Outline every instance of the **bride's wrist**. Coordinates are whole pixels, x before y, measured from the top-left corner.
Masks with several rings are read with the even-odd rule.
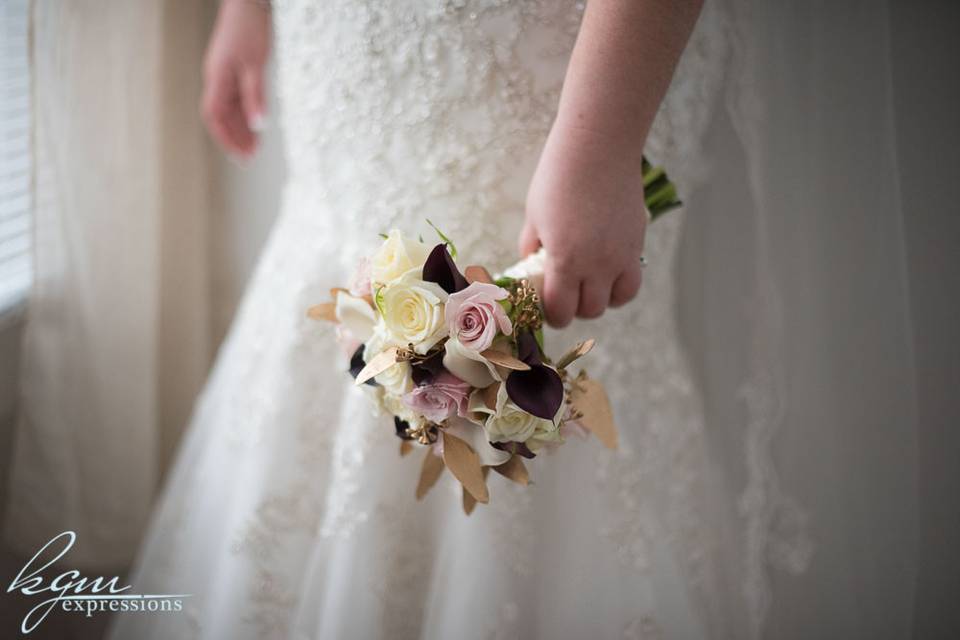
[[[645,131],[625,130],[598,124],[590,118],[572,117],[559,113],[548,136],[547,147],[552,153],[567,157],[572,161],[580,164],[616,166],[621,169],[641,171]]]
[[[221,0],[221,5],[228,4],[242,4],[252,6],[260,9],[268,13],[272,12],[272,0]]]

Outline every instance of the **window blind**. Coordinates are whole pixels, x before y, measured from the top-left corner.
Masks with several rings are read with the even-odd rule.
[[[22,300],[29,288],[32,276],[30,251],[31,241],[31,211],[32,207],[31,178],[32,171],[30,133],[31,127],[29,45],[29,0],[4,0],[0,5],[0,312],[5,311]]]

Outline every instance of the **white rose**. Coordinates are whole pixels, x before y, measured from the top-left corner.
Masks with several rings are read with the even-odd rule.
[[[538,451],[543,445],[550,443],[559,443],[564,441],[558,424],[547,420],[541,420],[541,424],[538,425],[533,435],[526,442],[527,447],[534,452]]]
[[[501,384],[497,396],[497,403],[494,412],[483,406],[474,407],[479,411],[490,414],[484,425],[488,437],[491,442],[506,442],[510,441],[525,443],[533,450],[548,441],[560,441],[559,426],[556,420],[546,420],[533,415],[516,406],[508,397],[505,384]]]
[[[505,270],[502,276],[517,279],[527,279],[530,285],[539,293],[543,293],[544,274],[546,265],[547,254],[545,249],[541,247],[539,250],[529,255]]]
[[[372,283],[387,284],[414,268],[422,268],[431,248],[421,243],[405,237],[400,231],[395,229],[390,231],[387,238],[377,252],[372,256],[370,264],[370,276]]]
[[[384,387],[387,392],[396,395],[402,395],[412,390],[413,386],[412,373],[412,368],[408,362],[399,362],[394,365],[375,377],[375,381]]]
[[[373,379],[389,393],[400,396],[410,391],[413,387],[412,374],[412,368],[408,362],[398,362],[378,375]],[[385,349],[393,344],[382,321],[374,329],[371,336],[364,346],[364,361],[369,362]]]
[[[485,424],[488,437],[493,442],[505,442],[509,441],[520,442],[525,442],[533,436],[540,422],[548,422],[524,411],[512,403],[507,403],[499,413],[490,417]]]
[[[412,344],[415,353],[424,354],[446,335],[444,316],[444,304],[448,295],[438,284],[421,280],[419,269],[412,269],[378,291],[385,326],[395,344],[402,346]]]
[[[384,411],[390,415],[397,417],[406,422],[412,428],[417,428],[425,424],[425,419],[416,413],[402,401],[401,397],[385,392],[381,395],[381,405]]]

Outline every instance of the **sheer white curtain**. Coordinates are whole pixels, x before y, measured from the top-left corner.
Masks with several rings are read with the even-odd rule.
[[[23,356],[22,395],[16,433],[5,534],[10,545],[30,554],[64,528],[78,531],[78,542],[70,561],[78,565],[123,565],[132,558],[149,513],[155,489],[204,377],[211,357],[208,262],[208,172],[206,148],[196,109],[200,84],[199,72],[209,8],[205,3],[35,0],[32,9],[32,36],[35,168],[35,284],[30,298]]]
[[[917,308],[915,288],[939,290],[945,263],[957,267],[957,244],[948,258],[949,240],[932,238],[923,223],[956,233],[956,200],[947,197],[948,158],[956,162],[957,125],[945,118],[942,101],[957,106],[957,81],[946,74],[936,82],[945,89],[922,95],[928,107],[914,105],[908,88],[932,68],[957,74],[948,29],[936,22],[958,14],[942,2],[911,9],[879,2],[772,3],[761,0],[728,1],[732,55],[725,102],[706,141],[713,171],[702,187],[690,194],[681,264],[682,324],[705,391],[707,427],[715,462],[714,502],[724,518],[722,560],[733,579],[723,594],[728,611],[746,610],[747,635],[777,638],[883,638],[942,637],[958,615],[942,604],[944,585],[956,584],[957,553],[943,542],[959,528],[938,504],[955,503],[960,481],[949,455],[931,448],[958,442],[944,423],[943,379],[925,376],[958,374],[956,365],[933,369],[916,358],[917,343],[938,351],[916,327],[939,327],[939,352],[958,353],[941,322],[958,314],[949,294]],[[946,208],[937,216],[904,197],[903,180],[922,169],[937,174],[923,200]],[[920,117],[941,116],[927,125],[911,122],[910,132],[954,141],[931,146],[932,159],[899,129],[906,104]],[[938,250],[938,268],[915,269],[928,246]],[[895,40],[907,15],[915,20],[913,40]],[[910,225],[933,244],[908,243]],[[940,39],[939,47],[925,42],[921,33]],[[914,281],[919,272],[940,280]]]

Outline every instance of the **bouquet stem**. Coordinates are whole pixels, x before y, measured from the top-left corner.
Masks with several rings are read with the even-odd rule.
[[[662,215],[680,206],[682,202],[678,199],[676,186],[671,182],[664,169],[659,166],[653,166],[644,155],[642,162],[642,175],[646,207],[650,214],[651,220],[655,220]]]

